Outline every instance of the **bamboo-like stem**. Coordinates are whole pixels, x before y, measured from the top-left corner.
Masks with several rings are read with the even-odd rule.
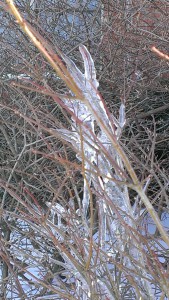
[[[56,54],[55,53],[55,58],[52,58],[52,57],[45,48],[40,41],[36,38],[35,33],[35,29],[33,33],[25,20],[22,17],[15,5],[13,0],[6,0],[7,4],[9,5],[10,11],[15,18],[16,18],[17,22],[21,28],[28,36],[33,43],[39,50],[44,56],[56,72],[58,75],[66,84],[70,89],[79,99],[83,98],[82,94],[75,82],[68,71],[65,65],[58,55]]]
[[[164,241],[169,245],[169,237],[165,230],[164,229],[158,216],[151,203],[150,202],[143,189],[141,186],[137,186],[135,189],[135,190],[138,194],[145,205],[147,209],[147,210],[154,221]]]
[[[102,129],[107,135],[111,142],[114,148],[117,152],[123,161],[123,162],[133,181],[134,185],[133,185],[135,190],[138,193],[147,209],[147,210],[152,218],[158,229],[161,234],[161,235],[165,242],[169,245],[169,237],[164,229],[158,216],[151,203],[145,193],[142,187],[140,182],[139,182],[136,174],[134,170],[131,165],[129,160],[125,153],[116,140],[116,137],[112,135],[108,128],[107,127],[102,121],[97,114],[93,109],[89,103],[87,103],[90,110],[93,114],[95,118],[99,125]]]

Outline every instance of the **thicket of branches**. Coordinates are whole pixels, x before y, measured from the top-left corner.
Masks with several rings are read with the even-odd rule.
[[[168,127],[169,98],[168,83],[168,62],[150,50],[154,45],[164,53],[168,53],[167,1],[87,1],[34,1],[16,1],[16,5],[25,21],[19,23],[11,12],[8,5],[11,1],[0,1],[1,11],[0,32],[1,97],[0,106],[0,165],[1,169],[0,188],[1,203],[0,216],[1,235],[0,242],[1,272],[1,299],[168,299],[168,244],[167,223],[169,202],[168,195]],[[37,39],[41,49],[37,48],[24,31],[26,25]],[[158,222],[161,218],[162,225]]]

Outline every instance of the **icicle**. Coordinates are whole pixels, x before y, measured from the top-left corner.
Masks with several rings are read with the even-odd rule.
[[[91,81],[95,88],[96,89],[98,88],[99,84],[99,83],[96,78],[96,72],[93,60],[90,54],[87,49],[84,45],[83,45],[79,47],[80,52],[83,58],[85,71],[85,76],[86,80]]]

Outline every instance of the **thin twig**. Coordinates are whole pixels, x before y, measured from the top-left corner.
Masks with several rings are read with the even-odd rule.
[[[166,54],[159,50],[154,46],[152,48],[151,46],[151,51],[158,55],[159,57],[168,61],[169,61],[169,55]]]

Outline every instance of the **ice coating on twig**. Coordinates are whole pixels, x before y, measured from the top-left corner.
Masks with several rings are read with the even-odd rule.
[[[91,81],[91,82],[95,88],[96,89],[98,88],[99,84],[96,78],[96,72],[93,60],[90,54],[87,49],[84,45],[83,45],[79,47],[80,52],[83,58],[84,63],[85,73],[84,75],[86,80]]]
[[[118,183],[122,182],[123,163],[115,148],[113,146],[107,134],[106,127],[111,135],[118,141],[121,135],[125,122],[125,103],[121,103],[118,120],[114,115],[110,116],[107,111],[103,100],[98,91],[99,84],[96,78],[96,72],[93,60],[90,54],[85,46],[80,46],[80,50],[84,63],[84,74],[78,69],[74,63],[64,55],[63,58],[72,77],[84,96],[84,100],[78,99],[70,99],[65,97],[63,101],[66,106],[72,113],[71,117],[72,129],[58,129],[57,132],[68,142],[73,146],[77,154],[77,158],[83,163],[84,170],[82,172],[84,180],[82,206],[83,210],[82,220],[84,218],[87,225],[86,229],[82,231],[83,238],[88,235],[89,228],[88,227],[90,217],[89,206],[91,194],[90,189],[92,185],[96,194],[96,200],[98,208],[99,227],[96,236],[100,243],[101,248],[109,252],[111,248],[113,258],[117,251],[121,253],[126,250],[124,248],[125,232],[124,225],[122,226],[121,221],[132,227],[132,219],[133,213],[130,204],[127,187]],[[103,294],[108,295],[108,289],[100,276],[100,280],[96,283],[103,292]],[[79,273],[76,278],[80,278],[75,288],[79,289],[83,284],[84,279]],[[88,288],[85,282],[83,289],[87,291],[81,295],[83,300],[88,299],[89,295],[87,294]],[[103,267],[100,259],[100,266],[97,271],[101,274],[105,273]],[[85,249],[86,257],[88,257],[89,246],[86,238],[86,247]],[[91,263],[94,263],[94,259],[97,255],[93,248],[93,255],[91,258]],[[146,288],[150,296],[152,292],[150,286]],[[108,299],[115,299],[111,292]],[[95,126],[98,126],[98,133],[96,133]],[[127,265],[130,264],[127,260],[123,263]]]
[[[121,160],[105,132],[98,123],[98,119],[102,121],[109,129],[112,134],[118,139],[125,123],[125,105],[122,103],[120,107],[119,116],[119,122],[114,115],[110,121],[110,115],[108,115],[103,101],[97,89],[99,84],[96,78],[96,72],[93,60],[90,54],[85,46],[80,46],[80,50],[84,63],[84,74],[80,71],[73,62],[64,55],[63,58],[71,75],[84,95],[84,101],[76,99],[71,100],[65,97],[64,102],[68,108],[72,111],[72,130],[62,129],[58,129],[58,131],[66,141],[70,142],[76,150],[78,159],[82,161],[84,159],[84,169],[85,175],[84,182],[83,199],[82,203],[84,211],[85,218],[87,218],[88,209],[90,197],[89,188],[92,182],[96,190],[100,190],[100,184],[103,183],[103,187],[111,201],[119,205],[125,211],[128,209],[126,204],[125,197],[121,188],[108,179],[114,176],[120,180],[121,178],[116,176],[116,172],[113,168],[108,157],[107,158],[103,151],[99,151],[100,146],[104,147],[107,152],[107,155],[111,157],[121,168],[122,164]],[[101,181],[99,175],[97,181],[95,174],[93,175],[94,166],[98,169],[102,177]],[[94,121],[99,127],[99,134],[95,133]],[[103,215],[106,215],[106,205],[103,209],[104,213]],[[114,120],[114,127],[112,124]],[[103,222],[105,225],[105,220]]]

